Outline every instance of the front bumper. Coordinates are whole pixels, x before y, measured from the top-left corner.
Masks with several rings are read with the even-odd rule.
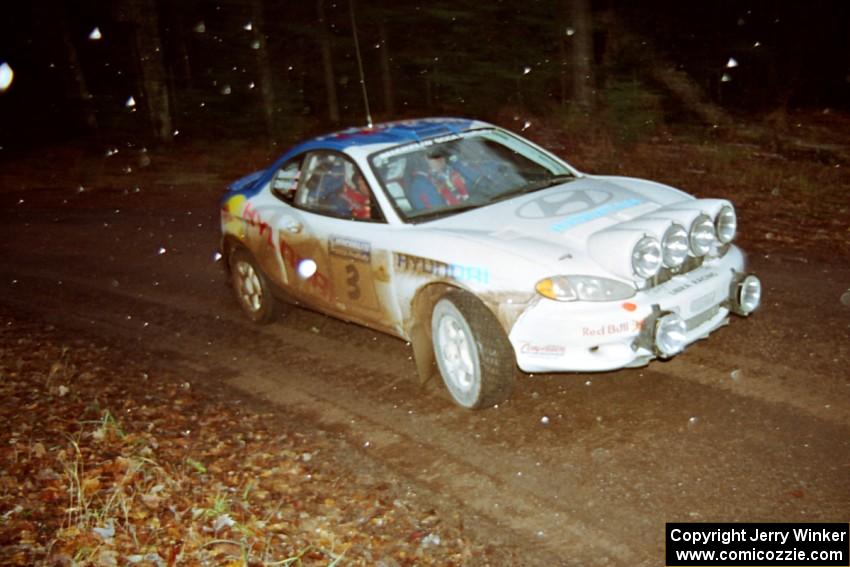
[[[509,339],[514,348],[519,368],[526,372],[601,371],[644,365],[654,358],[671,356],[686,346],[705,337],[718,328],[728,323],[730,312],[745,315],[754,308],[751,303],[742,307],[740,299],[742,289],[751,290],[758,282],[757,278],[743,274],[744,259],[740,250],[733,245],[723,257],[709,260],[693,271],[679,275],[656,287],[642,291],[626,301],[602,302],[560,302],[541,298],[529,306],[519,317],[509,333]],[[679,348],[669,348],[667,339],[677,344]]]

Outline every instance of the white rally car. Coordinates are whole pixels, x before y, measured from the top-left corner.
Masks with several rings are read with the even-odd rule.
[[[259,324],[275,320],[282,298],[411,341],[421,381],[439,373],[454,401],[466,408],[486,407],[508,399],[518,367],[525,372],[600,371],[644,365],[655,357],[669,358],[728,322],[731,313],[746,316],[760,305],[760,279],[745,272],[744,254],[733,243],[737,220],[733,204],[723,199],[697,199],[672,187],[640,179],[583,174],[540,147],[508,131],[480,121],[444,118],[389,123],[317,137],[293,147],[271,166],[232,183],[221,202],[222,252],[238,300],[246,315]]]

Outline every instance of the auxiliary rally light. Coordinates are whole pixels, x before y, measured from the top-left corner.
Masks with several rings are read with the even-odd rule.
[[[757,276],[750,274],[738,274],[736,278],[733,280],[730,292],[730,307],[733,312],[742,316],[747,316],[758,308],[761,300],[762,284]]]
[[[687,329],[685,321],[676,313],[668,312],[657,318],[654,325],[654,343],[657,354],[664,358],[670,357],[682,351],[686,342],[686,335]]]
[[[652,350],[658,358],[669,358],[681,352],[686,347],[688,330],[687,324],[681,316],[675,312],[662,310],[658,305],[654,305],[652,313],[644,320],[640,334],[632,345],[632,349],[644,348]],[[756,275],[740,273],[735,275],[731,283],[729,296],[723,305],[732,312],[742,316],[747,316],[757,309],[760,304],[762,291],[762,283]]]
[[[669,311],[663,311],[655,304],[652,314],[643,322],[641,333],[632,345],[632,349],[647,348],[660,358],[669,358],[681,352],[685,347],[687,340],[687,325],[679,314]]]

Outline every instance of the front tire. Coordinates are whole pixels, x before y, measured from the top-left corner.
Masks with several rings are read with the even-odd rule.
[[[269,324],[278,318],[280,313],[280,304],[273,294],[266,278],[260,270],[252,256],[245,249],[236,249],[232,254],[230,260],[231,284],[236,298],[242,310],[255,324]]]
[[[474,296],[458,291],[450,291],[437,301],[433,310],[431,324],[434,353],[442,378],[453,400],[459,405],[468,409],[480,409],[500,403],[509,398],[515,382],[515,357],[511,346],[500,325],[492,313]]]

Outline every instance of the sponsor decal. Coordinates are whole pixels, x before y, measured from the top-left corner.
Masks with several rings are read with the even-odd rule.
[[[634,207],[643,203],[644,201],[636,198],[632,198],[616,203],[606,204],[595,209],[572,216],[555,224],[550,227],[553,232],[561,233],[569,229],[584,223],[599,219],[619,211]]]
[[[225,226],[225,231],[232,234],[245,236],[243,227],[249,227],[257,229],[261,239],[265,240],[267,245],[273,246],[273,234],[272,229],[268,222],[262,219],[259,212],[255,209],[251,202],[246,200],[243,195],[234,195],[225,204],[222,208],[222,220]]]
[[[581,337],[594,337],[613,336],[631,333],[635,333],[640,331],[643,325],[642,321],[633,320],[631,321],[625,321],[618,323],[612,323],[595,326],[586,326],[582,328]]]
[[[462,281],[472,281],[484,284],[489,283],[489,273],[486,268],[446,263],[431,259],[400,253],[394,253],[395,261],[395,269],[400,272],[432,275],[437,277]]]
[[[667,291],[672,295],[677,295],[682,292],[711,279],[718,277],[718,272],[710,272],[685,282],[677,282],[676,286]]]
[[[352,260],[358,262],[367,263],[371,263],[371,244],[367,242],[339,236],[331,236],[329,240],[329,253],[334,256]]]
[[[383,165],[391,158],[396,156],[409,154],[422,149],[450,141],[461,139],[465,137],[470,137],[475,134],[473,133],[455,134],[447,135],[419,142],[405,144],[396,148],[385,151],[375,158],[375,162],[379,165]]]
[[[559,357],[565,355],[566,351],[566,347],[563,345],[554,344],[542,345],[537,345],[529,343],[524,343],[520,348],[521,353],[529,356],[540,357]]]
[[[516,212],[517,217],[529,219],[539,219],[560,217],[579,213],[593,209],[612,200],[613,196],[610,192],[599,190],[568,190],[538,197],[525,203]]]
[[[259,212],[254,208],[250,202],[246,202],[243,210],[242,215],[249,226],[256,227],[259,229],[259,236],[262,238],[265,234],[265,239],[268,245],[273,246],[272,237],[272,230],[270,225],[260,217]]]
[[[244,238],[245,224],[240,216],[242,209],[247,201],[244,195],[239,194],[231,197],[225,202],[221,209],[222,213],[222,218],[223,228],[225,232]]]

